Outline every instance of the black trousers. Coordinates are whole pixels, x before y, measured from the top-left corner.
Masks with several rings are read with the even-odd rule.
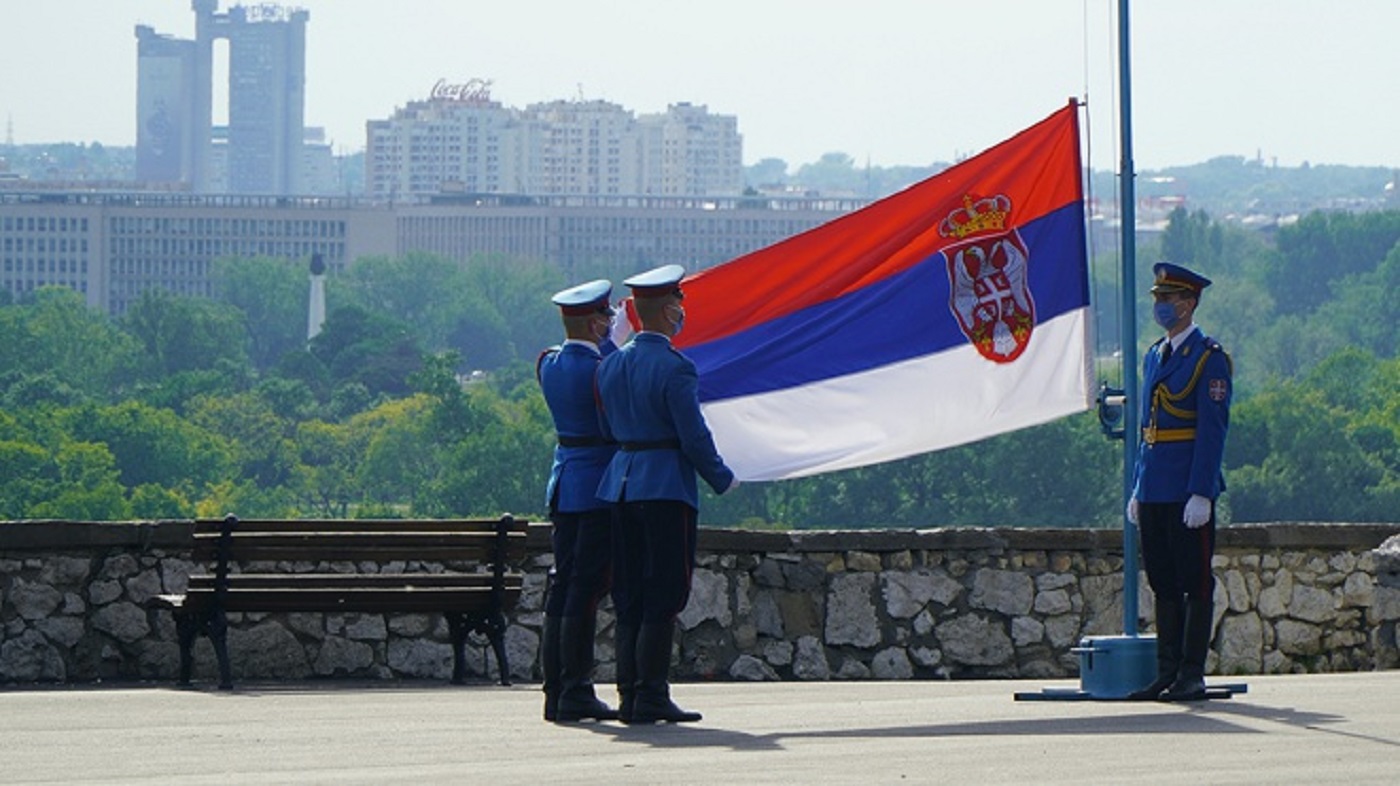
[[[683,502],[672,500],[623,501],[614,507],[613,550],[614,577],[613,600],[619,624],[635,626],[645,624],[670,624],[684,608],[689,598],[696,555],[697,518],[695,509]]]
[[[1196,529],[1188,529],[1182,521],[1185,503],[1139,503],[1139,532],[1144,565],[1149,584],[1158,598],[1186,598],[1192,600],[1213,601],[1215,580],[1210,566],[1215,547],[1216,525],[1214,510],[1206,525]]]
[[[594,615],[598,601],[609,591],[612,580],[611,570],[612,546],[612,512],[608,507],[596,510],[577,513],[555,513],[550,516],[553,523],[551,542],[554,559],[551,585],[546,603],[546,613],[550,616],[569,617]]]

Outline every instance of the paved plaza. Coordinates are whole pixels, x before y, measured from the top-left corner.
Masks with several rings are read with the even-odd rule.
[[[632,727],[611,723],[556,725],[541,722],[539,685],[511,686],[334,682],[249,684],[232,693],[154,685],[0,687],[0,783],[253,783],[668,784],[1149,783],[1400,784],[1400,671],[1354,674],[1245,677],[1249,692],[1230,699],[1186,705],[1088,701],[1013,701],[1014,693],[1078,687],[1074,681],[684,683],[673,687],[678,704],[705,713],[702,724]]]

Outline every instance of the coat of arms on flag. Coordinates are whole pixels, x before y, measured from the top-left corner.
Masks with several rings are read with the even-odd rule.
[[[1028,249],[1016,229],[1004,230],[1011,213],[1011,200],[1003,194],[977,200],[964,195],[964,206],[950,213],[938,228],[943,237],[972,238],[945,250],[950,284],[950,304],[964,334],[983,357],[996,362],[1011,362],[1021,355],[1030,340],[1035,321],[1034,302],[1027,284]]]

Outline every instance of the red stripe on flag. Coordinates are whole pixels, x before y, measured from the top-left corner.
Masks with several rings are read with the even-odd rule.
[[[960,239],[940,235],[938,226],[968,198],[977,199],[1002,195],[1010,198],[1011,212],[1007,228],[1018,226],[1082,198],[1076,103],[983,153],[896,194],[809,231],[702,272],[683,281],[687,308],[686,327],[676,339],[678,346],[693,346],[724,337],[746,328],[849,293],[904,271]]]

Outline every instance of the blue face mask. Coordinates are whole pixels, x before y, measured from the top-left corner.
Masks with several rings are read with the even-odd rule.
[[[1153,309],[1153,315],[1156,322],[1165,329],[1169,329],[1179,321],[1176,311],[1176,305],[1172,302],[1155,302]]]
[[[680,334],[683,328],[685,320],[685,309],[677,307],[675,310],[678,316],[674,319],[670,320],[674,327],[673,337]]]

